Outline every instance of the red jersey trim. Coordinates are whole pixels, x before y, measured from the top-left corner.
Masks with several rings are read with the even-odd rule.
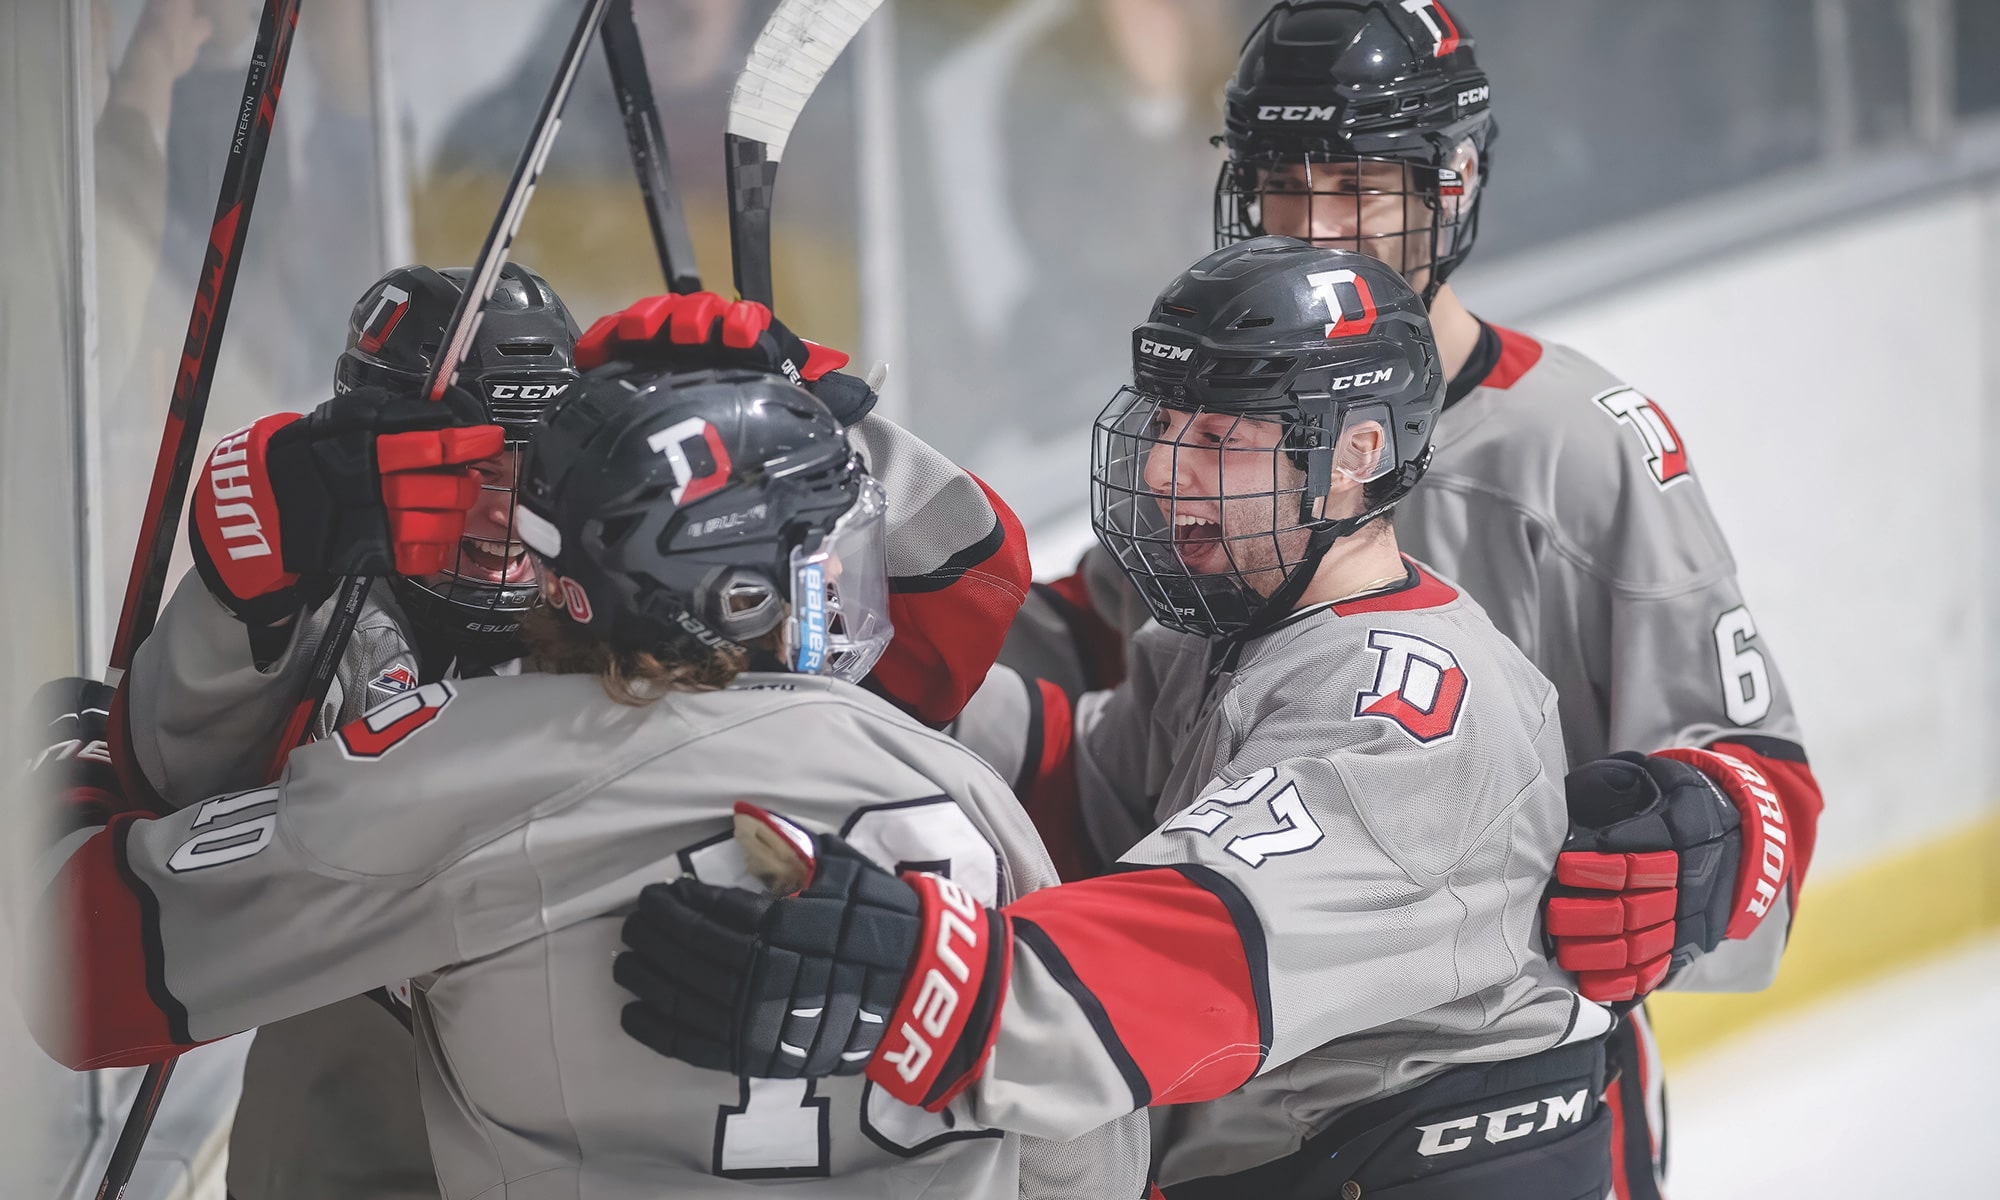
[[[1135,1067],[1144,1087],[1134,1084],[1135,1100],[1152,1105],[1195,1102],[1225,1095],[1255,1074],[1270,1043],[1270,1009],[1262,928],[1247,901],[1228,880],[1191,864],[1137,869],[1033,892],[1006,907],[1018,930],[1028,921],[1057,949],[1073,978],[1062,980],[1086,1014],[1101,1010],[1103,1022],[1091,1021],[1122,1072]],[[1063,967],[1043,960],[1059,977]]]
[[[1488,323],[1501,343],[1501,352],[1497,360],[1478,386],[1504,390],[1510,388],[1538,363],[1544,352],[1542,345],[1527,335]]]
[[[1417,577],[1415,584],[1383,594],[1332,604],[1334,614],[1342,617],[1371,613],[1415,611],[1445,606],[1459,598],[1456,589],[1438,579],[1413,560],[1405,556],[1404,560]]]
[[[166,988],[157,907],[149,890],[133,875],[126,860],[125,838],[137,817],[129,814],[119,816],[76,850],[51,885],[46,900],[64,936],[62,951],[68,961],[62,1005],[68,1029],[40,1031],[45,1049],[73,1070],[140,1065],[172,1057],[189,1048],[186,1010]]]

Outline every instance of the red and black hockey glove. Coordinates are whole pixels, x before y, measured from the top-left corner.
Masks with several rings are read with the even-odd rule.
[[[798,338],[760,302],[727,300],[713,292],[651,296],[596,321],[575,344],[576,364],[587,370],[614,360],[671,368],[744,367],[780,374],[808,388],[845,427],[859,421],[874,407],[878,397],[864,380],[838,370],[849,362],[848,354]]]
[[[284,413],[267,417],[222,439],[204,462],[190,507],[189,533],[197,568],[210,591],[241,619],[254,626],[271,625],[324,598],[341,575],[428,574],[444,570],[463,534],[467,513],[481,494],[470,465],[502,453],[505,435],[498,425],[482,424],[483,409],[471,394],[451,388],[439,404],[377,388],[360,388],[336,397],[304,417]]]
[[[1556,887],[1546,906],[1546,923],[1560,965],[1576,974],[1585,997],[1607,1003],[1639,999],[1726,938],[1748,938],[1788,886],[1783,815],[1772,789],[1759,773],[1737,758],[1702,749],[1674,748],[1652,756],[1626,752],[1578,766],[1565,779],[1571,830],[1557,862]]]
[[[78,829],[102,826],[113,816],[129,809],[108,747],[110,714],[116,690],[101,681],[69,676],[42,684],[27,707],[35,726],[30,744],[41,747],[29,763],[28,783],[48,805],[59,807],[61,816],[52,823],[51,834],[55,840]]]
[[[752,804],[737,804],[737,839],[755,873],[782,896],[716,887],[687,877],[646,887],[621,933],[627,948],[614,962],[614,980],[639,998],[622,1011],[625,1032],[657,1052],[705,1068],[762,1078],[799,1078],[862,1073],[901,1101],[938,1110],[975,1078],[991,1047],[1008,973],[1010,940],[1004,918],[940,875],[909,873],[896,878],[831,834],[814,835]]]

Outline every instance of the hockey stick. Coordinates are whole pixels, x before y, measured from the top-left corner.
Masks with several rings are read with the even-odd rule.
[[[253,46],[185,339],[105,678],[115,688],[131,666],[137,649],[154,628],[175,541],[172,532],[184,503],[266,153],[269,144],[299,12],[299,0],[266,0]],[[96,1192],[97,1200],[117,1200],[124,1195],[177,1060],[171,1058],[148,1066]]]
[[[519,158],[494,222],[447,325],[445,340],[430,368],[423,391],[431,401],[440,401],[466,354],[521,223],[561,123],[561,114],[593,37],[611,0],[587,0]],[[277,741],[269,777],[277,778],[294,748],[305,740],[314,714],[325,699],[353,633],[371,583],[367,576],[344,577],[331,620],[316,649],[305,692]]]
[[[682,205],[672,180],[665,139],[630,0],[615,0],[602,22],[601,37],[611,81],[624,121],[628,145],[666,285],[671,292],[685,294],[701,290],[697,264]]]
[[[771,216],[776,174],[787,141],[805,105],[844,48],[883,0],[782,0],[760,32],[732,93],[725,132],[726,171],[734,280],[741,298],[772,304]]]
[[[184,503],[263,164],[270,138],[299,9],[299,0],[266,0],[231,138],[210,235],[200,275],[109,662],[106,683],[116,686],[130,667],[134,654],[155,624],[174,545],[173,531]]]

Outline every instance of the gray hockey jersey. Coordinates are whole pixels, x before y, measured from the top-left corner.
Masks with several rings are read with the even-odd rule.
[[[1621,751],[1711,745],[1751,763],[1771,781],[1785,804],[1797,875],[1803,877],[1821,804],[1785,683],[1737,583],[1735,562],[1696,477],[1687,447],[1661,406],[1572,349],[1485,325],[1479,352],[1454,381],[1433,437],[1434,458],[1423,481],[1395,512],[1396,531],[1403,547],[1465,587],[1562,695],[1563,733],[1572,764]],[[1725,943],[1676,977],[1671,987],[1687,990],[1754,990],[1769,985],[1785,943],[1790,912],[1788,896],[1749,940]]]
[[[91,920],[68,992],[73,1027],[40,1030],[51,1051],[76,1068],[132,1062],[289,1016],[380,985],[411,979],[425,1120],[445,1196],[577,1200],[749,1194],[777,1179],[812,1180],[806,1191],[824,1197],[940,1196],[1011,1200],[1019,1190],[1021,1138],[975,1123],[968,1105],[938,1116],[897,1104],[860,1079],[751,1083],[646,1053],[619,1030],[623,994],[608,971],[622,918],[642,885],[688,873],[723,884],[749,882],[728,821],[734,801],[753,798],[819,830],[836,831],[886,866],[937,864],[987,902],[1004,903],[1055,878],[1033,829],[1003,782],[964,749],[860,689],[833,680],[749,673],[721,692],[672,695],[641,708],[613,703],[590,676],[546,675],[431,683],[399,696],[295,755],[279,784],[225,795],[152,821],[122,816],[59,845],[51,917]],[[1144,1128],[1127,1121],[1072,1147],[1073,1195],[1137,1196],[1144,1176]]]
[[[252,1047],[228,1166],[230,1193],[239,1200],[423,1200],[438,1194],[418,1109],[411,1042],[394,1011],[358,996],[260,1028]],[[126,684],[132,753],[154,789],[174,807],[262,784],[280,731],[303,687],[332,603],[304,616],[289,643],[268,663],[255,662],[245,629],[189,571],[165,607],[153,636],[142,645]],[[871,415],[849,430],[849,437],[890,494],[887,540],[893,606],[908,596],[961,613],[991,613],[1001,629],[1020,603],[1007,572],[989,565],[1010,552],[1025,560],[1024,548],[1005,545],[1006,522],[974,480],[932,448],[886,419]],[[316,741],[378,704],[417,687],[421,668],[412,629],[388,584],[372,588],[329,695],[310,730]],[[953,707],[971,687],[953,688],[946,654],[918,645],[926,625],[898,610],[888,667],[911,661],[898,682],[912,681],[909,708]],[[978,658],[982,633],[959,620],[948,630],[960,655]],[[455,680],[455,664],[431,664],[431,672]],[[519,674],[519,663],[502,663],[496,674]]]
[[[1464,595],[1412,564],[1406,584],[1385,594],[1304,610],[1247,646],[1233,670],[1209,681],[1213,643],[1147,624],[1130,643],[1124,682],[1077,705],[1069,750],[1047,750],[1066,724],[1052,717],[1038,739],[1018,732],[1063,704],[1007,668],[997,667],[957,728],[1004,773],[1019,779],[1046,835],[1064,823],[1050,805],[1066,803],[1080,817],[1075,834],[1115,873],[1039,893],[1010,908],[1016,935],[1012,981],[991,1062],[973,1089],[980,1121],[1043,1134],[1079,1129],[1132,1105],[1183,1103],[1167,1116],[1157,1169],[1163,1185],[1244,1170],[1289,1154],[1351,1107],[1416,1083],[1455,1063],[1522,1057],[1609,1028],[1606,1011],[1581,999],[1542,951],[1538,909],[1567,825],[1561,781],[1565,766],[1555,691]]]
[[[1434,458],[1421,484],[1395,509],[1394,523],[1402,549],[1463,587],[1557,689],[1570,765],[1625,749],[1648,752],[1670,746],[1711,746],[1751,763],[1776,788],[1785,807],[1796,881],[1803,880],[1822,803],[1783,679],[1737,584],[1735,561],[1707,503],[1684,442],[1661,407],[1574,350],[1485,325],[1479,349],[1453,381],[1433,437]],[[1117,683],[1124,663],[1104,653],[1145,623],[1134,591],[1102,546],[1093,546],[1069,578],[1037,585],[1010,633],[1001,661],[1072,696]],[[1791,897],[1785,897],[1750,940],[1725,943],[1673,978],[1672,991],[1760,990],[1774,977],[1788,932]],[[1050,846],[1069,877],[1062,846]]]

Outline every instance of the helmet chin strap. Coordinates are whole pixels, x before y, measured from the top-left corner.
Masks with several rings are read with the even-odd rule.
[[[1380,503],[1354,516],[1314,524],[1304,556],[1277,590],[1254,610],[1246,626],[1222,639],[1222,652],[1211,657],[1208,679],[1211,684],[1218,675],[1235,669],[1243,648],[1272,629],[1292,613],[1334,543],[1357,532],[1375,519],[1388,513],[1407,493],[1428,466],[1432,451],[1427,447],[1422,459],[1404,469],[1405,478],[1394,492]]]

